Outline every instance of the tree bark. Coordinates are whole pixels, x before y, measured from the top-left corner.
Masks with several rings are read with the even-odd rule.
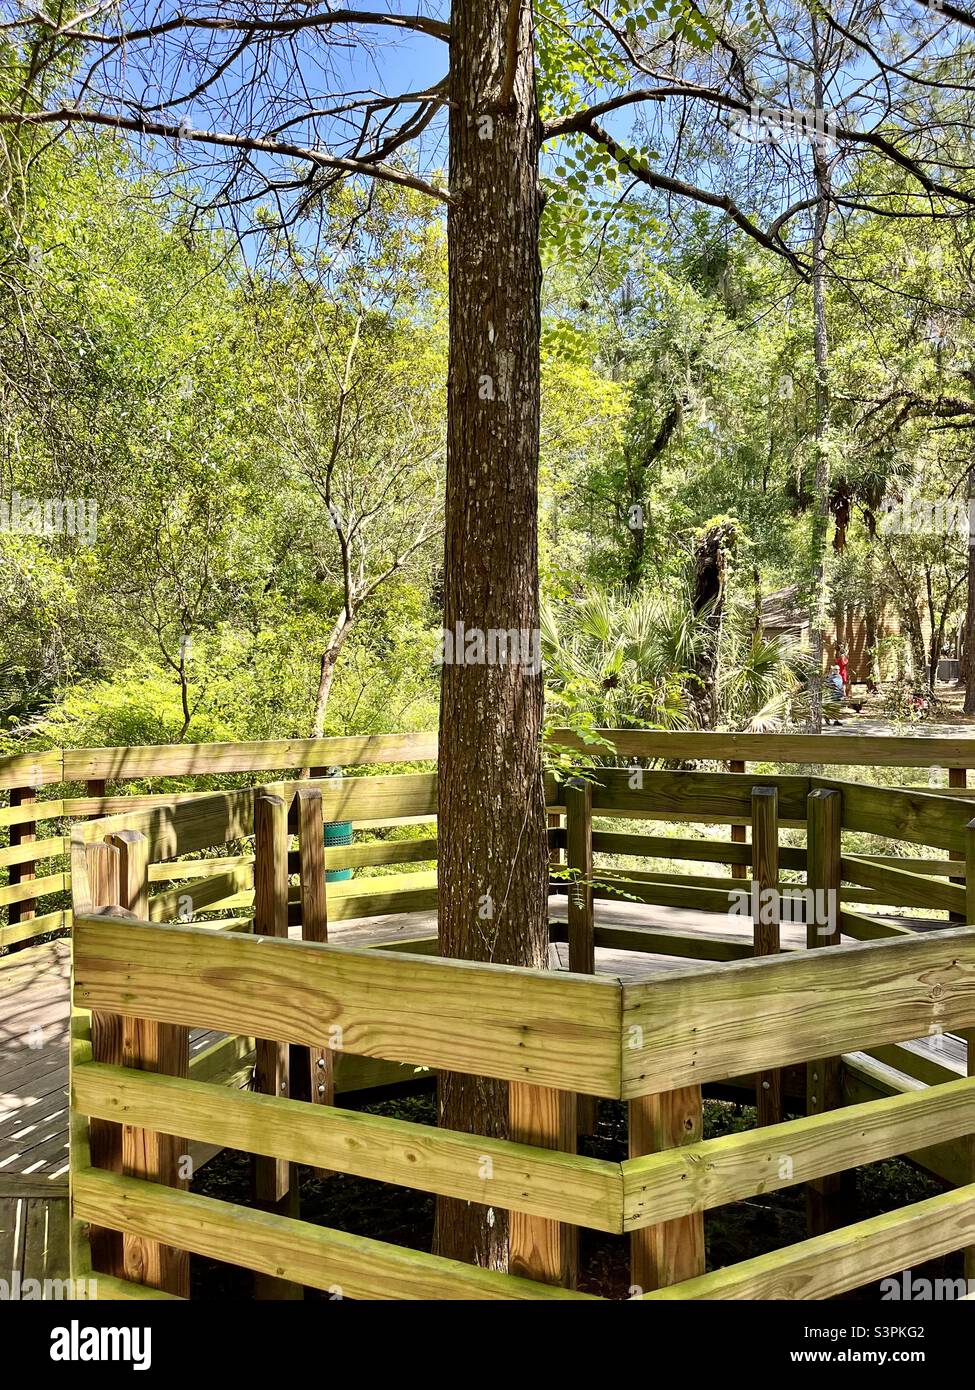
[[[321,658],[319,679],[310,737],[322,738],[328,702],[336,664],[340,651],[349,632],[353,619],[347,608],[345,608],[333,627],[328,646]]]
[[[962,653],[965,688],[964,713],[968,715],[975,714],[975,535],[970,531],[968,537],[966,610],[965,616]],[[969,469],[967,489],[970,521],[974,509],[972,504],[975,499],[975,465]]]
[[[539,621],[537,538],[540,295],[538,154],[540,132],[535,93],[531,5],[525,2],[508,13],[493,0],[457,0],[452,9],[450,145],[449,272],[450,308],[444,610],[445,629],[518,629],[536,644]],[[540,751],[543,682],[535,663],[461,664],[456,651],[442,669],[439,753],[439,948],[447,956],[543,968],[548,958],[546,817]],[[506,1259],[506,1213],[450,1199],[438,1200],[434,1244],[438,1253],[485,1266],[503,1267]],[[490,1080],[444,1073],[440,1076],[439,1123],[453,1129],[496,1136],[507,1133],[507,1085]]]
[[[830,512],[829,502],[830,474],[827,446],[830,406],[828,387],[828,341],[826,307],[826,238],[828,229],[830,178],[827,152],[819,143],[813,143],[813,159],[817,196],[814,218],[812,258],[812,286],[814,322],[815,400],[815,507],[813,523],[813,595],[811,621],[810,727],[815,734],[822,731],[824,631],[827,598],[826,543]],[[817,112],[823,110],[825,97],[820,36],[816,19],[811,19],[814,62],[814,92]]]
[[[722,523],[707,530],[696,543],[694,554],[694,575],[692,601],[693,611],[701,620],[706,635],[695,668],[697,680],[692,696],[696,709],[699,727],[712,730],[718,723],[718,669],[725,602],[727,557],[737,540],[734,524]]]

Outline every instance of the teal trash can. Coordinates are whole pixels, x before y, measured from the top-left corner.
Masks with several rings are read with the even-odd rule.
[[[340,846],[351,846],[353,841],[352,821],[335,822],[324,825],[324,843],[326,848]],[[351,879],[353,875],[352,867],[341,869],[327,869],[325,877],[327,883],[345,881]]]
[[[351,820],[324,824],[324,843],[326,850],[330,847],[351,846],[353,842],[353,833]],[[353,870],[349,868],[326,870],[325,879],[327,883],[347,881],[353,877]],[[342,777],[341,769],[336,769],[333,775],[337,780]]]

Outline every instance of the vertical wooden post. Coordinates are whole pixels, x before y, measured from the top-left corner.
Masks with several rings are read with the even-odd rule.
[[[733,824],[730,828],[730,838],[732,843],[739,844],[746,844],[746,827]],[[731,864],[731,877],[738,879],[744,879],[749,877],[748,866],[744,864]],[[733,773],[745,773],[747,764],[741,760],[731,760],[729,764],[729,771]]]
[[[839,945],[841,939],[840,916],[842,800],[841,792],[817,788],[807,798],[807,886],[811,900],[807,905],[806,944],[808,949]],[[843,1224],[847,1218],[853,1184],[852,1173],[836,1173],[814,1180],[806,1185],[807,1221],[810,1235],[823,1234]],[[842,1106],[842,1062],[839,1055],[810,1061],[807,1065],[807,1114],[814,1115]]]
[[[541,1282],[575,1288],[578,1269],[578,1227],[512,1210],[509,1216],[509,1272]],[[509,1087],[509,1136],[512,1141],[572,1153],[576,1151],[576,1098],[574,1094],[526,1083],[512,1082]]]
[[[752,878],[753,936],[755,956],[775,954],[780,950],[780,908],[778,854],[778,793],[775,787],[752,787]],[[756,1102],[759,1126],[778,1123],[782,1118],[781,1074],[778,1070],[756,1073]]]
[[[592,827],[592,785],[582,780],[574,780],[565,787],[566,813],[566,865],[574,874],[568,885],[568,955],[570,972],[595,974]],[[580,1095],[576,1098],[578,1133],[588,1135],[594,1133],[596,1120],[596,1102],[594,1097]]]
[[[36,903],[33,899],[25,902],[10,904],[8,908],[8,921],[11,925],[33,919],[36,915]],[[30,821],[25,824],[10,827],[9,842],[12,847],[32,842],[36,839],[36,821]],[[35,863],[10,866],[9,881],[11,885],[20,884],[34,880],[36,873]],[[37,791],[33,788],[19,788],[10,791],[9,800],[10,807],[29,805],[36,803],[38,799]]]
[[[88,798],[104,798],[106,791],[106,783],[105,779],[89,779],[86,784],[86,792]],[[88,818],[91,819],[98,819],[105,813],[99,810],[92,813]]]
[[[326,943],[328,936],[322,797],[320,788],[303,786],[298,788],[296,800],[300,877],[302,940]],[[334,1053],[324,1037],[319,1045],[311,1048],[295,1045],[290,1048],[290,1081],[292,1098],[327,1105],[334,1105]],[[329,1177],[329,1171],[315,1168],[313,1173],[320,1178]]]
[[[85,846],[91,904],[94,909],[119,906],[120,886],[119,850],[106,843],[94,842]],[[120,1015],[93,1010],[90,1022],[92,1057],[95,1062],[119,1066],[123,1061],[123,1021]],[[89,1124],[90,1157],[92,1165],[119,1174],[122,1170],[122,1126],[114,1122],[91,1118]],[[93,1271],[123,1278],[123,1250],[121,1232],[91,1226],[89,1236]]]
[[[289,837],[286,805],[282,798],[268,794],[255,795],[254,811],[255,853],[254,877],[255,887],[254,934],[288,938],[288,857]],[[285,1160],[255,1154],[253,1161],[255,1201],[264,1209],[287,1215],[295,1214],[297,1187],[291,1165]],[[254,1089],[266,1095],[289,1096],[289,1069],[288,1044],[275,1040],[256,1039]],[[300,1296],[296,1286],[286,1281],[258,1274],[254,1282],[255,1297],[265,1299],[286,1299]]]
[[[123,1022],[122,1063],[131,1068],[185,1078],[188,1074],[188,1028],[137,1018],[124,1018]],[[173,1187],[186,1188],[189,1176],[186,1166],[186,1140],[125,1124],[122,1131],[122,1173]],[[184,1297],[189,1297],[189,1253],[139,1236],[123,1234],[123,1272],[126,1279]],[[149,866],[148,843],[141,831],[123,830],[108,837],[108,844],[119,853],[119,905],[142,922],[149,919]]]
[[[965,847],[966,881],[966,923],[975,924],[975,819],[966,826]],[[962,1035],[966,1044],[968,1077],[975,1077],[975,1027],[964,1030]],[[964,1252],[964,1274],[969,1283],[969,1293],[975,1286],[975,1245],[969,1245]],[[969,1182],[975,1182],[975,1132],[967,1138],[968,1154],[968,1167],[967,1178]]]
[[[561,827],[561,814],[557,813],[549,813],[547,820],[547,826],[549,831],[553,830],[558,831]],[[550,866],[558,866],[561,861],[561,852],[559,846],[550,846],[548,860]]]
[[[949,788],[965,788],[967,784],[967,768],[949,768]],[[965,852],[949,851],[949,859],[965,861],[966,857]],[[961,915],[949,912],[948,923],[961,923],[966,919]],[[962,884],[962,879],[952,879],[951,882]]]
[[[704,1212],[695,1213],[631,1232],[631,1285],[642,1292],[658,1289],[705,1273]],[[701,1087],[689,1086],[670,1092],[639,1098],[628,1103],[629,1157],[633,1158],[697,1142],[704,1137]]]

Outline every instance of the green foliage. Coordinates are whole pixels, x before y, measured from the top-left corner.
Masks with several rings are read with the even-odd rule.
[[[681,730],[700,727],[699,693],[701,661],[716,649],[720,727],[762,729],[788,721],[801,688],[797,672],[802,660],[785,652],[779,644],[751,630],[748,606],[734,601],[715,635],[709,611],[695,613],[686,584],[675,584],[666,595],[638,591],[635,596],[594,590],[577,600],[543,608],[541,632],[548,684],[551,691],[549,717],[553,724],[566,724],[574,729],[629,726]]]

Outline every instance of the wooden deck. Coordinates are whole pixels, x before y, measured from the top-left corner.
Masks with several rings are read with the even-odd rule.
[[[67,1147],[67,1080],[69,1009],[70,942],[63,940],[29,948],[0,959],[0,1177],[15,1174],[32,1178],[37,1186],[66,1180],[68,1162]]]
[[[10,1297],[36,1297],[45,1290],[45,1282],[68,1278],[67,1125],[68,990],[70,966],[70,943],[60,940],[0,958],[0,1276]]]
[[[67,1121],[70,943],[62,939],[0,958],[0,1280],[67,1277]],[[596,902],[596,926],[657,928],[750,942],[752,927],[748,918],[606,900]],[[349,945],[389,944],[436,937],[436,913],[429,910],[335,923],[329,939]],[[644,977],[653,970],[685,970],[694,966],[679,956],[596,948],[596,971],[628,980]],[[910,1042],[911,1051],[927,1055],[960,1076],[966,1075],[965,1045],[961,1039],[951,1038]],[[801,924],[782,923],[782,947],[803,945],[805,929]],[[217,1033],[198,1031],[191,1035],[191,1058],[221,1036]],[[552,967],[567,969],[567,945],[552,944]],[[565,898],[551,897],[551,921],[565,921]],[[920,930],[943,924],[930,921],[911,921]]]

